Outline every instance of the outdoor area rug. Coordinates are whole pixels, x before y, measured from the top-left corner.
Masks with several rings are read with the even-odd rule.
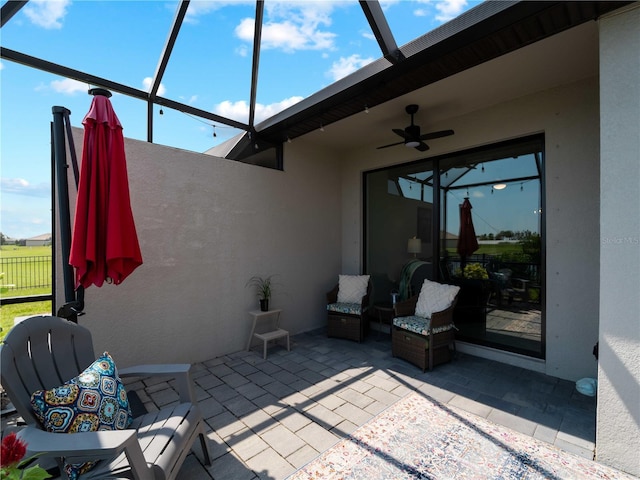
[[[329,479],[352,479],[356,480],[399,479],[574,479],[578,480],[605,479],[632,479],[636,478],[605,466],[559,449],[552,445],[492,423],[474,415],[439,403],[415,392],[397,402],[379,415],[290,476],[288,480]]]

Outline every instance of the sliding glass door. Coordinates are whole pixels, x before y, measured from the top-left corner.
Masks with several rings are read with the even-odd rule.
[[[455,316],[459,339],[470,342],[540,358],[544,358],[544,270],[543,174],[544,136],[538,135],[365,173],[365,265],[374,282],[374,302],[388,302],[389,292],[397,290],[402,298],[417,294],[425,278],[459,285],[461,290]],[[472,252],[459,251],[460,207],[465,199],[469,200],[478,248]]]

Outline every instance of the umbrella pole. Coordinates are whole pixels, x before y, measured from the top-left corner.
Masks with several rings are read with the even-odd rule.
[[[67,168],[64,120],[71,112],[64,107],[54,106],[52,110],[53,114],[53,152],[56,169],[58,192],[58,203],[60,226],[60,235],[62,255],[62,264],[65,298],[65,304],[57,312],[59,316],[77,323],[77,314],[83,307],[78,308],[83,301],[77,302],[74,289],[73,268],[69,263],[71,243],[71,234],[69,196],[67,173]]]

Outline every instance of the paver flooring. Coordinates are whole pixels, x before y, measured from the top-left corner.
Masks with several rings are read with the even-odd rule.
[[[418,368],[392,356],[389,335],[370,334],[363,343],[325,337],[326,333],[320,330],[291,337],[291,352],[278,345],[271,346],[266,360],[262,358],[262,348],[222,356],[194,365],[192,371],[201,410],[210,428],[208,434],[213,461],[211,466],[202,465],[199,452],[189,454],[178,476],[180,480],[232,479],[236,480],[283,479],[412,391],[418,391],[444,404],[451,405],[587,458],[593,458],[595,447],[595,398],[578,394],[573,383],[517,367],[459,353],[454,360],[424,373]],[[130,390],[134,390],[150,410],[178,401],[170,382],[140,380],[126,386]]]
[[[445,404],[452,405],[587,458],[593,458],[595,446],[595,399],[578,394],[573,383],[520,368],[459,353],[453,362],[439,366],[427,373],[400,359],[392,358],[389,336],[374,333],[361,344],[347,340],[327,338],[323,330],[291,337],[291,352],[278,345],[270,347],[267,359],[263,361],[261,349],[231,354],[194,365],[194,378],[204,415],[211,429],[209,436],[214,459],[211,467],[203,467],[197,455],[191,454],[180,472],[179,479],[283,479],[412,391],[417,390]],[[154,403],[171,397],[156,385],[139,392],[144,401]]]

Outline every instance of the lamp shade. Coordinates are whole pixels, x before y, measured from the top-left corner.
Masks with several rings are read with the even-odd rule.
[[[408,248],[407,246],[408,253],[417,254],[421,253],[421,249],[422,243],[420,238],[417,238],[413,237],[415,238],[410,238],[408,241]]]

